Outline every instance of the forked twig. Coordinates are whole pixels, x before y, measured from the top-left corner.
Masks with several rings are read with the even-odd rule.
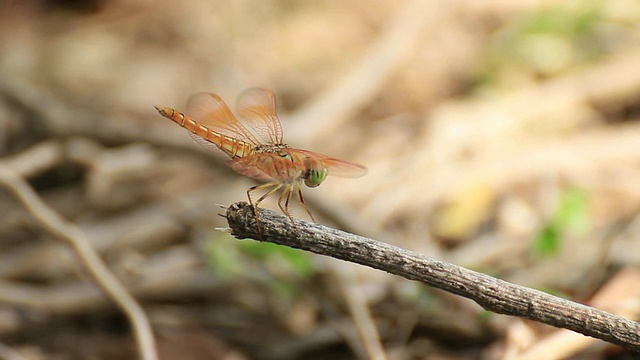
[[[367,266],[394,274],[410,280],[415,280],[451,293],[471,299],[487,310],[502,314],[522,317],[557,327],[567,329],[621,346],[632,351],[640,352],[640,323],[594,308],[550,295],[540,291],[517,285],[423,255],[370,239],[351,234],[321,225],[296,220],[297,230],[292,227],[288,219],[270,210],[259,208],[262,233],[261,239],[256,228],[253,208],[244,201],[232,205],[227,209],[226,217],[233,234],[238,238],[252,238],[300,249]]]
[[[141,359],[150,360],[157,360],[157,355],[152,330],[148,320],[140,306],[109,270],[84,234],[78,227],[64,219],[41,200],[35,191],[29,186],[27,182],[8,166],[0,164],[0,183],[12,192],[41,224],[55,236],[67,242],[73,249],[92,277],[105,293],[118,305],[128,318],[132,326],[138,346],[138,352]]]

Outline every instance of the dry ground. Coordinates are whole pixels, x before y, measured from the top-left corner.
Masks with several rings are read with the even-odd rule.
[[[212,90],[230,103],[245,88],[261,85],[277,93],[287,143],[367,165],[370,173],[359,179],[330,178],[319,188],[305,191],[307,202],[319,221],[481,271],[521,285],[538,288],[636,319],[640,316],[640,222],[640,5],[632,0],[554,2],[526,0],[478,1],[224,1],[218,0],[158,1],[145,0],[33,1],[0,1],[0,162],[19,171],[52,208],[83,230],[113,271],[143,305],[153,325],[161,359],[328,359],[479,359],[528,358],[621,359],[632,357],[615,346],[570,336],[538,324],[485,312],[473,302],[371,270],[249,241],[240,242],[213,228],[226,226],[220,207],[243,199],[252,182],[226,168],[223,155],[198,148],[181,128],[156,114],[154,104],[182,109],[189,94]],[[135,359],[135,346],[127,322],[92,282],[70,249],[41,227],[10,193],[1,191],[0,202],[0,356],[30,359]]]

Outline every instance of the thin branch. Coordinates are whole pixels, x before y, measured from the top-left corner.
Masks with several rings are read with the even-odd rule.
[[[26,360],[27,358],[23,356],[19,353],[3,343],[0,342],[0,359],[9,360]]]
[[[238,238],[252,238],[300,249],[367,266],[394,274],[410,280],[415,280],[451,293],[471,299],[487,310],[498,313],[526,318],[557,327],[567,329],[621,346],[632,351],[640,352],[640,323],[584,305],[550,295],[546,293],[514,284],[423,255],[370,239],[347,233],[321,225],[296,220],[297,230],[292,226],[287,218],[267,209],[259,209],[262,236],[257,232],[253,208],[245,202],[238,202],[227,208],[226,217],[233,234]]]
[[[366,298],[358,287],[358,284],[354,278],[354,274],[348,270],[348,264],[332,262],[330,268],[335,275],[334,279],[343,295],[347,306],[356,327],[362,346],[366,352],[366,358],[374,360],[386,360],[388,357],[382,344],[379,332],[371,313],[369,304]]]
[[[37,144],[15,155],[3,159],[3,163],[22,177],[27,177],[42,173],[62,163],[65,155],[63,146],[59,141],[53,140],[48,140]]]
[[[68,222],[41,200],[35,191],[9,166],[0,163],[0,183],[12,192],[44,227],[57,237],[65,241],[72,247],[83,264],[95,281],[102,289],[125,313],[132,325],[138,346],[138,351],[141,358],[147,360],[153,360],[157,359],[155,344],[151,327],[141,307],[108,269],[83,232],[74,224]]]

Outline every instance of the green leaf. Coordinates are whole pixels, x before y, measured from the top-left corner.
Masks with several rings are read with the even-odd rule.
[[[542,229],[534,243],[534,251],[537,256],[544,257],[549,256],[554,254],[558,251],[561,241],[559,233],[556,227],[548,225]]]
[[[534,252],[539,256],[547,256],[555,254],[560,249],[564,235],[585,235],[589,230],[590,226],[588,214],[588,198],[587,194],[584,190],[577,188],[568,188],[562,192],[556,208],[551,219],[542,229],[533,245]]]
[[[243,242],[240,246],[241,251],[248,255],[261,260],[274,259],[278,261],[283,261],[297,275],[301,277],[310,277],[314,272],[314,267],[308,254],[304,251],[288,247],[270,243],[254,242]]]
[[[228,278],[238,274],[241,271],[238,265],[241,261],[236,244],[237,241],[229,236],[216,236],[215,240],[209,241],[206,244],[205,249],[206,257],[211,268],[215,274],[224,278]]]
[[[586,192],[577,188],[570,188],[562,193],[559,206],[554,217],[554,225],[563,231],[578,235],[586,233],[589,227],[588,211],[588,200]]]

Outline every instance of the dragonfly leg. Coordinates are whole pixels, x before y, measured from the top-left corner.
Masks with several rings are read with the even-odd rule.
[[[308,215],[313,222],[316,223],[316,221],[311,213],[306,206],[302,194],[301,184],[298,181],[295,186],[297,197],[301,205],[304,210]]]
[[[284,185],[281,183],[267,183],[265,184],[257,185],[252,187],[247,190],[247,196],[251,205],[254,207],[254,213],[259,234],[262,235],[259,219],[258,207],[261,202],[269,196],[271,195]],[[254,205],[251,198],[250,193],[256,190],[264,189],[272,187],[256,201]]]
[[[297,225],[296,225],[294,220],[289,211],[289,203],[291,196],[292,192],[292,188],[290,184],[288,184],[283,191],[283,192],[280,196],[278,201],[278,205],[283,213],[289,218],[295,228],[297,229]],[[284,201],[286,196],[286,200],[284,206],[282,205],[283,199]]]

